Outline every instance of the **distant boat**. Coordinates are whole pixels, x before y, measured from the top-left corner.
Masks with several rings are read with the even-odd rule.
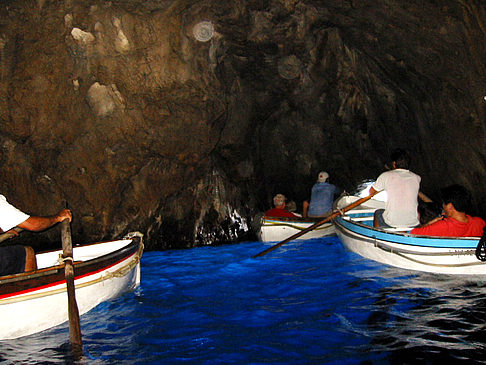
[[[351,251],[369,259],[385,264],[406,269],[442,274],[473,275],[486,275],[486,263],[477,259],[474,253],[481,237],[441,237],[414,235],[407,233],[411,228],[405,227],[386,230],[373,227],[373,216],[376,209],[385,208],[385,202],[371,199],[346,213],[335,218],[334,222],[337,235],[344,246]],[[337,208],[343,208],[360,198],[352,196],[344,196],[337,201]]]
[[[278,217],[262,216],[260,222],[259,229],[257,230],[257,234],[260,241],[269,242],[282,241],[291,236],[302,231],[312,225],[324,219],[325,218]],[[330,222],[321,226],[302,235],[299,239],[309,239],[335,235],[334,225]]]
[[[60,260],[62,250],[36,254],[38,270],[24,273],[0,277],[0,340],[13,339],[43,331],[68,321],[68,303],[64,267]],[[142,235],[138,233],[131,233],[125,239],[75,246],[73,250],[76,295],[76,299],[80,315],[87,312],[102,302],[112,299],[137,287],[140,282],[140,261],[143,251]]]

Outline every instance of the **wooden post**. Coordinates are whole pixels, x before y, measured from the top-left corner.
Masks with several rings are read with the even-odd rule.
[[[68,299],[69,329],[71,346],[73,353],[80,354],[82,353],[82,342],[80,325],[79,314],[75,296],[74,274],[73,259],[73,253],[71,233],[70,223],[68,219],[65,219],[62,223],[62,241],[63,255],[65,267],[65,275]]]

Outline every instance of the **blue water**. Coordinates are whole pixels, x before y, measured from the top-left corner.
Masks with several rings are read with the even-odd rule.
[[[73,361],[69,351],[69,337],[66,325],[35,335],[15,340],[0,342],[0,361],[11,364],[68,363],[91,364],[403,364],[433,364],[449,360],[455,363],[485,363],[486,356],[486,283],[472,278],[466,279],[417,273],[388,267],[362,258],[343,249],[337,237],[291,242],[259,258],[250,258],[271,245],[258,242],[160,252],[146,252],[142,259],[142,285],[134,292],[99,306],[81,318],[84,352],[83,359]]]

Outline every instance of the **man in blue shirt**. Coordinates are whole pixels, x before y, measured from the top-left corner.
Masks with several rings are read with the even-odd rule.
[[[332,206],[334,199],[334,197],[338,190],[336,186],[327,182],[329,174],[323,171],[319,173],[317,181],[312,188],[311,195],[310,203],[304,200],[303,207],[303,217],[321,217],[325,216],[328,212],[332,210]]]

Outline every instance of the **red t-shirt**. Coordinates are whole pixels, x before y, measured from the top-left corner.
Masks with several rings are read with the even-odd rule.
[[[297,217],[296,215],[289,211],[285,209],[278,208],[274,208],[265,212],[265,216],[278,217]]]
[[[464,237],[478,237],[482,236],[484,227],[486,226],[486,222],[479,217],[472,217],[467,214],[468,222],[466,223],[459,222],[455,219],[447,217],[424,227],[415,228],[410,231],[411,234],[434,236]]]

